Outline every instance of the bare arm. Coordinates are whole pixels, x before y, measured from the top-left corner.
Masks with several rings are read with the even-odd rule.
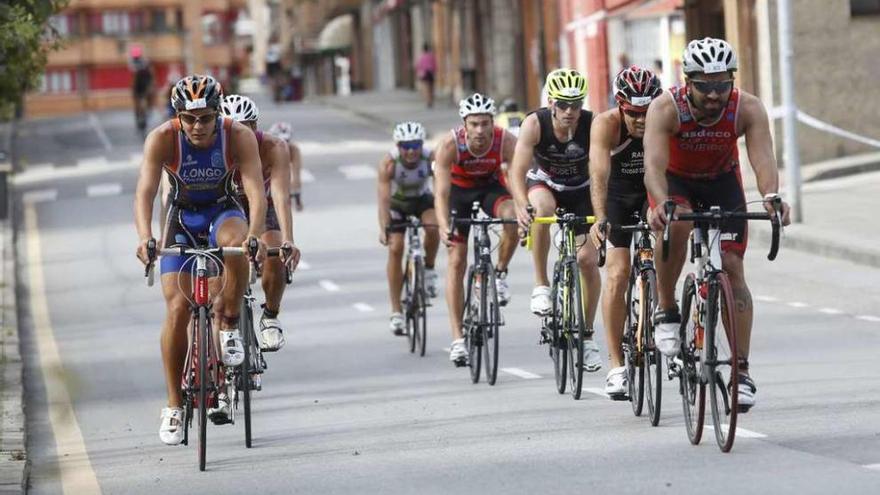
[[[380,232],[380,242],[385,240],[384,234],[391,222],[390,208],[391,200],[391,184],[393,176],[394,166],[394,162],[390,155],[386,154],[380,163],[378,169],[377,195],[378,213],[378,217]]]
[[[655,203],[655,210],[663,211],[660,207],[666,200],[668,196],[668,186],[666,178],[666,172],[669,160],[669,140],[677,130],[679,125],[676,107],[670,94],[666,93],[664,95],[655,99],[650,105],[647,113],[645,135],[643,139],[645,171],[645,183],[648,193]],[[655,229],[665,224],[665,215],[654,225]]]
[[[273,139],[269,141],[264,141],[263,146],[268,146],[267,157],[271,171],[270,178],[270,193],[282,235],[282,243],[288,243],[293,245],[293,236],[292,229],[293,223],[290,196],[290,184],[289,179],[291,171],[291,161],[286,144],[279,140]]]
[[[302,162],[300,149],[295,144],[291,143],[289,145],[290,168],[291,176],[291,189],[294,194],[299,194],[301,191],[301,174]]]
[[[766,111],[760,100],[751,95],[741,94],[741,111],[739,117],[744,128],[748,157],[755,174],[758,188],[762,196],[771,193],[777,193],[779,185],[777,164],[773,151],[768,118]]]
[[[451,168],[456,158],[455,144],[450,136],[441,141],[436,152],[436,157],[434,169],[435,201],[435,208],[441,235],[443,239],[449,230],[450,221],[449,202],[449,196],[451,188]]]
[[[607,219],[606,205],[608,188],[608,181],[611,165],[610,153],[617,139],[617,123],[611,113],[605,112],[596,117],[593,122],[590,133],[590,146],[589,165],[591,201],[594,213],[599,222]]]
[[[163,151],[170,149],[171,145],[167,137],[170,130],[164,125],[149,134],[145,140],[144,149],[144,156],[137,184],[134,204],[135,222],[139,239],[142,245],[147,241],[153,238],[152,225],[153,204],[159,187],[164,162],[166,161]],[[138,255],[144,262],[148,261],[139,247]]]
[[[267,204],[263,187],[262,169],[258,145],[254,133],[247,127],[235,121],[232,128],[231,137],[231,144],[236,151],[236,161],[238,165],[244,190],[249,206],[249,228],[248,237],[259,238],[264,231]]]
[[[515,149],[509,170],[509,176],[510,191],[518,207],[523,208],[528,205],[528,196],[526,176],[532,162],[535,147],[540,139],[540,129],[536,115],[532,114],[525,119],[520,129],[519,137],[516,143]]]

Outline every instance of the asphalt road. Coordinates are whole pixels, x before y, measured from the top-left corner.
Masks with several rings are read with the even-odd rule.
[[[20,148],[30,168],[15,180],[23,214],[18,246],[23,354],[25,361],[31,493],[156,493],[180,490],[221,493],[554,493],[577,491],[601,493],[876,493],[880,484],[880,372],[875,353],[880,346],[880,270],[787,250],[772,264],[765,259],[765,246],[750,245],[746,268],[757,306],[751,363],[759,390],[757,407],[740,418],[740,430],[732,454],[720,454],[708,429],[700,447],[687,442],[676,383],[664,383],[663,414],[659,428],[633,416],[628,403],[612,402],[600,394],[607,368],[586,378],[589,391],[580,402],[555,392],[550,359],[538,341],[538,322],[527,310],[531,273],[528,253],[517,252],[511,270],[513,301],[506,311],[498,385],[471,384],[466,369],[455,369],[448,361],[449,330],[442,298],[429,312],[428,355],[416,358],[389,332],[383,249],[377,241],[373,168],[390,142],[385,128],[326,107],[302,105],[262,110],[264,127],[282,117],[294,123],[296,137],[303,145],[309,178],[303,195],[307,209],[296,217],[296,237],[305,263],[285,297],[281,319],[287,328],[288,347],[269,357],[269,369],[254,405],[254,449],[245,449],[242,424],[208,428],[208,473],[198,473],[196,447],[167,447],[158,440],[159,412],[165,401],[158,338],[163,306],[160,290],[144,286],[140,265],[133,256],[137,241],[131,214],[139,148],[128,114],[108,113],[91,118],[40,122],[25,127]]]

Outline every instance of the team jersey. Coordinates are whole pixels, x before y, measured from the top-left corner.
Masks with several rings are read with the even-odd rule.
[[[717,121],[710,125],[699,124],[691,113],[686,94],[686,87],[670,88],[678,113],[680,128],[677,134],[669,139],[669,157],[668,172],[678,176],[694,179],[702,179],[713,178],[738,167],[739,163],[736,131],[740,94],[737,88],[732,89],[727,105]]]
[[[394,164],[392,180],[392,198],[399,200],[406,200],[420,197],[431,192],[431,184],[430,184],[432,173],[430,160],[431,150],[425,147],[422,148],[422,155],[418,163],[415,167],[408,167],[404,164],[398,148],[395,147],[389,152]]]
[[[451,130],[456,141],[456,160],[451,169],[451,182],[458,187],[467,188],[481,187],[503,181],[502,168],[503,159],[502,152],[505,132],[502,128],[495,126],[491,143],[487,151],[478,156],[472,153],[468,147],[465,128],[461,127]]]
[[[620,130],[620,143],[615,148],[611,150],[611,159],[610,180],[619,181],[637,182],[643,184],[644,176],[644,151],[642,138],[637,138],[630,135],[622,116],[621,115]]]
[[[265,194],[267,199],[271,201],[270,189],[271,173],[271,168],[269,163],[262,163],[262,156],[261,159],[261,165]],[[241,176],[239,171],[236,171],[233,177],[236,191],[240,198],[246,201],[245,192],[241,180]],[[258,151],[262,149],[262,146],[265,136],[262,131],[254,131],[258,146]]]
[[[592,112],[581,110],[576,129],[570,140],[562,142],[557,139],[553,129],[551,108],[542,108],[534,112],[538,120],[540,128],[540,140],[534,148],[534,156],[536,165],[526,174],[529,179],[545,182],[548,186],[558,191],[580,189],[589,186],[589,177],[588,166],[590,145],[589,140]]]
[[[233,178],[235,172],[228,143],[233,121],[227,118],[218,118],[216,124],[216,137],[212,145],[206,148],[199,148],[191,145],[183,132],[177,119],[173,119],[169,121],[177,136],[174,142],[174,159],[163,167],[169,178],[170,186],[170,200],[176,205],[184,207],[203,207],[224,202],[234,193]]]

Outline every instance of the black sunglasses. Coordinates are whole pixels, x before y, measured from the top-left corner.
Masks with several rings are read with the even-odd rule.
[[[556,107],[563,111],[570,109],[581,109],[583,105],[583,100],[577,100],[575,101],[556,101],[555,104]]]
[[[733,79],[716,81],[694,80],[693,79],[689,81],[693,84],[694,89],[703,94],[709,94],[713,92],[720,94],[730,91],[733,86]]]
[[[217,112],[211,112],[213,113],[204,114],[201,116],[197,116],[193,114],[187,113],[179,113],[178,117],[182,124],[189,126],[193,126],[197,124],[203,124],[207,125],[212,123],[216,120],[217,116]]]
[[[403,141],[398,143],[398,145],[401,149],[408,150],[415,150],[419,149],[423,146],[423,142],[420,140],[415,140],[413,141]]]
[[[647,110],[646,108],[644,111],[640,111],[629,109],[623,109],[623,113],[627,116],[636,119],[646,116]]]

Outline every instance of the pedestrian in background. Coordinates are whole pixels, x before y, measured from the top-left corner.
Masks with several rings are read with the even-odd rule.
[[[428,43],[424,43],[423,48],[423,52],[418,59],[416,65],[417,78],[421,81],[422,91],[425,98],[427,107],[429,108],[433,107],[434,88],[434,83],[436,70],[436,59],[431,47]]]

